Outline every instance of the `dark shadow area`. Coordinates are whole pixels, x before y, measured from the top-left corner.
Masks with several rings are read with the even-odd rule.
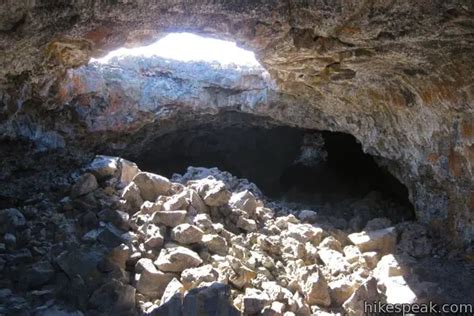
[[[172,315],[179,316],[183,315],[190,316],[194,315],[219,316],[237,316],[242,314],[232,305],[230,297],[230,286],[222,283],[215,282],[210,285],[192,289],[183,297],[182,293],[177,293],[170,298],[167,302],[145,315],[154,316],[167,316]]]
[[[222,118],[208,123],[193,124],[159,137],[152,141],[139,157],[135,158],[141,169],[171,177],[173,173],[185,173],[187,166],[204,167],[217,167],[238,177],[247,179],[255,183],[268,198],[293,203],[299,203],[303,207],[320,207],[330,203],[337,204],[343,201],[348,205],[371,194],[376,196],[380,199],[389,201],[404,209],[403,215],[397,220],[413,218],[413,210],[408,198],[408,189],[386,170],[378,166],[371,156],[363,153],[361,146],[352,135],[332,132],[321,132],[271,124],[251,115],[232,113],[222,114]]]

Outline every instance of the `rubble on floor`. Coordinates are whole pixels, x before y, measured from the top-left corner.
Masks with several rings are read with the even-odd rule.
[[[134,163],[115,157],[97,156],[72,186],[70,194],[56,203],[46,201],[18,208],[0,210],[0,272],[2,276],[0,295],[0,314],[11,315],[84,315],[202,315],[323,315],[334,314],[363,315],[363,301],[377,301],[414,303],[419,301],[416,276],[406,263],[432,252],[431,242],[421,224],[406,222],[392,226],[389,220],[381,218],[370,221],[363,232],[344,231],[319,222],[316,212],[304,209],[297,218],[291,210],[275,212],[255,185],[214,168],[210,169],[190,167],[185,175],[176,175],[170,180],[162,176],[140,171]]]

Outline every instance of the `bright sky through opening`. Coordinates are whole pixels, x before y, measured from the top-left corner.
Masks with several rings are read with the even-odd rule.
[[[211,38],[207,38],[189,33],[170,33],[155,43],[148,46],[133,48],[121,48],[111,52],[102,58],[96,59],[91,59],[91,62],[108,63],[112,57],[137,56],[147,57],[154,56],[181,61],[195,61],[216,62],[222,65],[236,64],[240,66],[255,67],[260,67],[259,63],[256,59],[254,53],[238,47],[235,43]]]

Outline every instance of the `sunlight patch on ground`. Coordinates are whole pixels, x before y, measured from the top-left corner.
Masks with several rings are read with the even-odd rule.
[[[237,47],[236,43],[212,38],[208,38],[189,33],[170,33],[155,43],[148,46],[133,48],[121,48],[111,52],[107,55],[98,59],[93,58],[90,62],[109,63],[111,59],[115,57],[136,56],[149,57],[154,56],[186,62],[193,61],[216,62],[222,65],[233,65],[251,67],[261,67],[260,63],[257,61],[253,52]]]

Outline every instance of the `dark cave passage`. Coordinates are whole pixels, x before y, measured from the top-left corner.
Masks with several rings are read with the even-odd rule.
[[[197,123],[162,136],[154,140],[136,160],[141,168],[170,177],[175,173],[185,173],[187,166],[204,167],[217,167],[241,178],[246,178],[255,183],[268,198],[310,208],[319,208],[330,205],[335,214],[349,219],[358,213],[351,205],[369,196],[384,203],[368,203],[377,215],[366,215],[365,217],[385,216],[397,221],[415,218],[413,209],[409,201],[407,188],[385,169],[377,165],[373,157],[363,153],[361,146],[352,135],[334,132],[308,130],[271,124],[249,115],[233,113],[226,113],[218,120],[206,123]],[[395,211],[384,213],[383,208],[392,209],[395,207]]]

